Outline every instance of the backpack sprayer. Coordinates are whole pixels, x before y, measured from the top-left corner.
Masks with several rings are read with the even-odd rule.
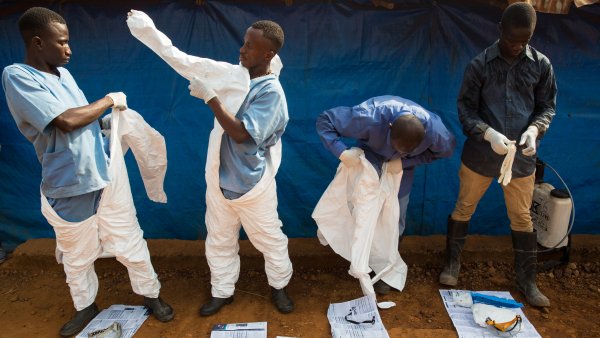
[[[546,163],[542,162],[539,158],[536,161],[535,183],[532,203],[530,211],[534,228],[537,232],[538,254],[539,268],[541,270],[548,270],[560,264],[568,264],[571,245],[571,231],[574,223],[575,213],[574,201],[571,193],[568,187],[556,170]],[[550,184],[544,181],[544,172],[546,167],[552,170],[562,183],[565,189],[557,189]],[[549,259],[544,259],[545,256],[556,256],[557,253],[562,256],[557,260]]]

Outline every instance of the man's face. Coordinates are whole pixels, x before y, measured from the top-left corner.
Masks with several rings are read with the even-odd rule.
[[[69,41],[69,32],[67,26],[63,23],[51,22],[43,33],[41,33],[39,37],[41,41],[39,44],[39,48],[43,61],[52,67],[57,67],[65,65],[69,62],[72,53],[68,43]]]
[[[391,142],[393,148],[402,156],[406,155],[410,153],[416,149],[419,145],[420,143],[416,141],[412,142],[399,138],[397,139],[392,139]]]
[[[532,36],[533,32],[533,27],[521,27],[517,28],[513,27],[502,28],[501,26],[501,32],[499,41],[499,45],[502,55],[507,58],[515,58],[521,54],[530,40]]]
[[[240,49],[239,61],[245,68],[251,69],[257,66],[268,64],[273,55],[275,54],[273,50],[272,43],[267,39],[263,37],[263,31],[250,27],[246,32],[243,45]]]

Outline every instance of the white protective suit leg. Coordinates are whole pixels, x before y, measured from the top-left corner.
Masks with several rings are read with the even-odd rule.
[[[216,200],[206,198],[207,208],[205,219],[207,230],[207,237],[205,243],[205,252],[211,275],[211,293],[213,297],[224,298],[228,298],[234,294],[235,284],[239,277],[240,268],[239,245],[239,232],[241,227],[241,223],[239,218],[234,211],[227,203],[223,203]]]
[[[113,110],[111,141],[111,159],[109,167],[111,183],[104,189],[96,215],[81,222],[68,222],[59,217],[49,204],[45,196],[41,195],[42,212],[55,231],[57,240],[57,261],[63,264],[76,310],[82,310],[93,302],[97,293],[98,281],[92,263],[104,253],[112,254],[127,267],[134,293],[155,299],[159,295],[160,284],[152,266],[148,249],[138,222],[131,192],[118,129],[121,114],[126,113]]]
[[[72,299],[76,310],[80,311],[92,304],[96,297],[98,289],[98,279],[94,269],[94,262],[102,252],[96,221],[89,221],[95,218],[95,215],[85,221],[73,223],[64,221],[53,211],[47,201],[46,197],[42,195],[42,211],[49,223],[53,226],[56,237],[56,244],[57,258],[60,257],[66,276],[66,280],[69,286]]]
[[[143,233],[136,221],[136,223],[122,222],[99,222],[99,232],[104,252],[112,255],[127,268],[132,288],[136,294],[151,298],[155,298],[159,296],[160,284],[152,265],[147,244],[143,237]]]
[[[268,284],[276,289],[281,289],[287,285],[291,278],[293,270],[288,251],[288,239],[282,230],[282,223],[279,218],[277,211],[277,204],[276,183],[274,179],[267,189],[262,197],[264,199],[261,205],[262,211],[257,213],[252,209],[245,208],[241,209],[236,208],[241,218],[242,224],[253,246],[263,254],[265,261],[265,270],[268,280]]]

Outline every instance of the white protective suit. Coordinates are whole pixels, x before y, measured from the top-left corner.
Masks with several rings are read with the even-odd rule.
[[[211,272],[212,297],[226,298],[233,295],[235,284],[239,276],[240,263],[238,239],[241,223],[252,243],[265,256],[265,267],[269,284],[277,290],[287,286],[292,274],[292,267],[287,248],[288,240],[281,230],[282,225],[277,213],[277,201],[275,177],[281,161],[281,139],[268,150],[265,173],[255,187],[238,199],[228,200],[222,194],[219,183],[220,148],[223,129],[215,118],[213,129],[210,134],[205,171],[205,177],[207,185],[206,198],[207,208],[205,219],[207,228],[206,255]],[[156,28],[150,18],[143,12],[133,10],[127,21],[131,34],[151,49],[179,74],[188,80],[198,77],[211,87],[216,93],[228,112],[235,114],[239,109],[249,91],[250,75],[245,67],[198,57],[185,54],[172,45],[171,40]],[[272,60],[270,69],[273,74],[279,75],[282,65],[277,54]]]
[[[381,279],[391,286],[399,290],[404,288],[407,272],[407,266],[400,256],[398,249],[399,234],[398,221],[400,212],[398,195],[402,174],[393,174],[388,172],[388,162],[384,163],[380,179],[375,169],[365,157],[363,152],[360,156],[361,164],[350,168],[340,163],[334,178],[325,191],[311,215],[319,227],[318,232],[319,239],[323,245],[329,244],[334,251],[351,262],[349,274],[359,279],[362,290],[365,295],[374,295],[373,283]],[[371,269],[377,274],[372,281],[369,275]]]
[[[111,125],[109,174],[111,178],[110,184],[104,188],[96,214],[81,222],[68,222],[59,217],[49,204],[46,197],[42,194],[41,199],[42,213],[55,230],[57,244],[56,251],[57,261],[63,264],[70,290],[76,310],[82,310],[94,302],[98,288],[98,279],[94,269],[94,261],[100,257],[114,256],[120,262],[127,267],[133,291],[137,294],[152,298],[159,297],[160,283],[151,263],[148,248],[137,218],[124,159],[124,153],[130,146],[136,158],[148,195],[153,201],[166,202],[166,196],[162,187],[167,165],[166,158],[166,148],[163,136],[148,125],[138,113],[132,110],[120,111],[113,109]]]

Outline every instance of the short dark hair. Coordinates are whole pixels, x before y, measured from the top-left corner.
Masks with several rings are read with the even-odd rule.
[[[399,116],[392,124],[390,137],[393,145],[394,143],[399,142],[403,145],[414,149],[421,143],[425,135],[425,129],[421,121],[414,115],[410,114]]]
[[[25,42],[27,43],[28,37],[39,35],[48,27],[50,23],[56,22],[62,24],[66,24],[66,22],[62,16],[55,12],[49,9],[41,7],[32,7],[22,14],[18,21],[18,27]]]
[[[261,20],[252,24],[251,27],[255,29],[263,30],[263,36],[267,39],[271,41],[275,49],[276,54],[281,49],[284,43],[284,33],[280,25],[272,21],[268,20]]]
[[[517,2],[508,6],[504,11],[502,15],[501,22],[502,28],[534,28],[536,24],[536,14],[535,10],[531,4],[524,2]]]

